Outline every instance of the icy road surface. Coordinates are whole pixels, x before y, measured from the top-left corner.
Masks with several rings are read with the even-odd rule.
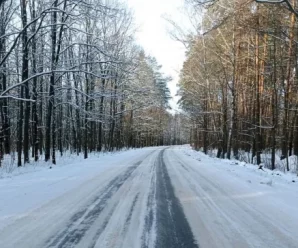
[[[63,175],[55,181],[54,175],[49,175],[53,182],[48,183],[31,180],[29,184],[22,181],[24,176],[16,177],[14,183],[7,182],[6,186],[0,183],[0,219],[3,223],[0,227],[0,248],[48,248],[52,247],[67,248],[71,247],[94,248],[132,248],[155,247],[159,248],[234,247],[260,247],[265,248],[298,247],[298,191],[297,186],[281,180],[268,184],[262,182],[263,178],[259,174],[209,158],[203,155],[193,156],[188,147],[161,148],[143,149],[121,154],[110,160],[106,159],[105,165],[101,170],[91,169],[89,175],[84,174],[85,166],[81,170],[74,169],[72,176],[75,180],[63,180]],[[41,197],[45,190],[56,192],[46,197]],[[40,196],[43,201],[37,201],[33,196]],[[15,187],[19,183],[24,183],[22,187]],[[59,187],[63,193],[59,193]]]

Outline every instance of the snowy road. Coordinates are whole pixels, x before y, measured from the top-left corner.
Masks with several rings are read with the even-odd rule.
[[[70,247],[131,248],[156,247],[160,248],[231,247],[298,247],[298,193],[298,189],[281,183],[274,185],[261,184],[259,176],[245,171],[241,168],[235,168],[231,170],[226,166],[218,166],[215,161],[202,155],[201,158],[191,156],[187,148],[170,147],[149,149],[136,152],[133,158],[122,157],[128,161],[122,162],[124,166],[112,166],[99,173],[76,187],[55,198],[41,206],[25,213],[20,217],[0,230],[0,247],[44,248],[57,247],[66,248]]]

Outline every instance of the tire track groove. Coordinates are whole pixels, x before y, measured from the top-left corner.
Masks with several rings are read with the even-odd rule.
[[[85,234],[95,221],[107,204],[107,203],[112,197],[132,174],[143,161],[139,161],[139,162],[135,164],[109,182],[107,186],[101,191],[100,196],[96,197],[85,206],[89,206],[88,207],[78,212],[71,217],[68,225],[54,236],[47,241],[46,247],[50,248],[54,247],[61,248],[70,247],[74,247],[78,244]],[[108,222],[106,219],[102,226],[104,228],[99,228],[100,233],[97,233],[98,236],[103,231],[105,227]]]

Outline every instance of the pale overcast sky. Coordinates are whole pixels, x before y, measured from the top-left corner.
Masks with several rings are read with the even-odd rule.
[[[155,57],[163,67],[163,72],[173,78],[173,83],[172,81],[169,86],[173,98],[176,94],[177,90],[176,85],[179,79],[179,71],[181,70],[185,57],[185,48],[181,43],[172,39],[168,32],[170,26],[168,22],[163,18],[164,16],[171,17],[177,22],[181,22],[183,18],[182,17],[184,2],[184,0],[126,0],[129,7],[131,7],[134,12],[138,29],[137,38],[138,43],[144,48],[146,53]],[[177,97],[176,96],[171,104],[171,106],[176,108]]]

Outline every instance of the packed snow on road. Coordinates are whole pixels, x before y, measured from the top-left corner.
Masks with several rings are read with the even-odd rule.
[[[189,146],[175,146],[138,149],[94,157],[87,160],[72,161],[67,164],[54,166],[50,170],[47,166],[24,170],[10,176],[4,173],[0,181],[0,247],[6,248],[15,247],[29,248],[72,247],[98,247],[102,248],[123,247],[155,247],[159,248],[170,247],[194,248],[199,247],[297,247],[298,241],[297,231],[298,227],[298,186],[295,175],[266,170],[259,170],[256,166],[233,161],[216,159],[192,150]]]

